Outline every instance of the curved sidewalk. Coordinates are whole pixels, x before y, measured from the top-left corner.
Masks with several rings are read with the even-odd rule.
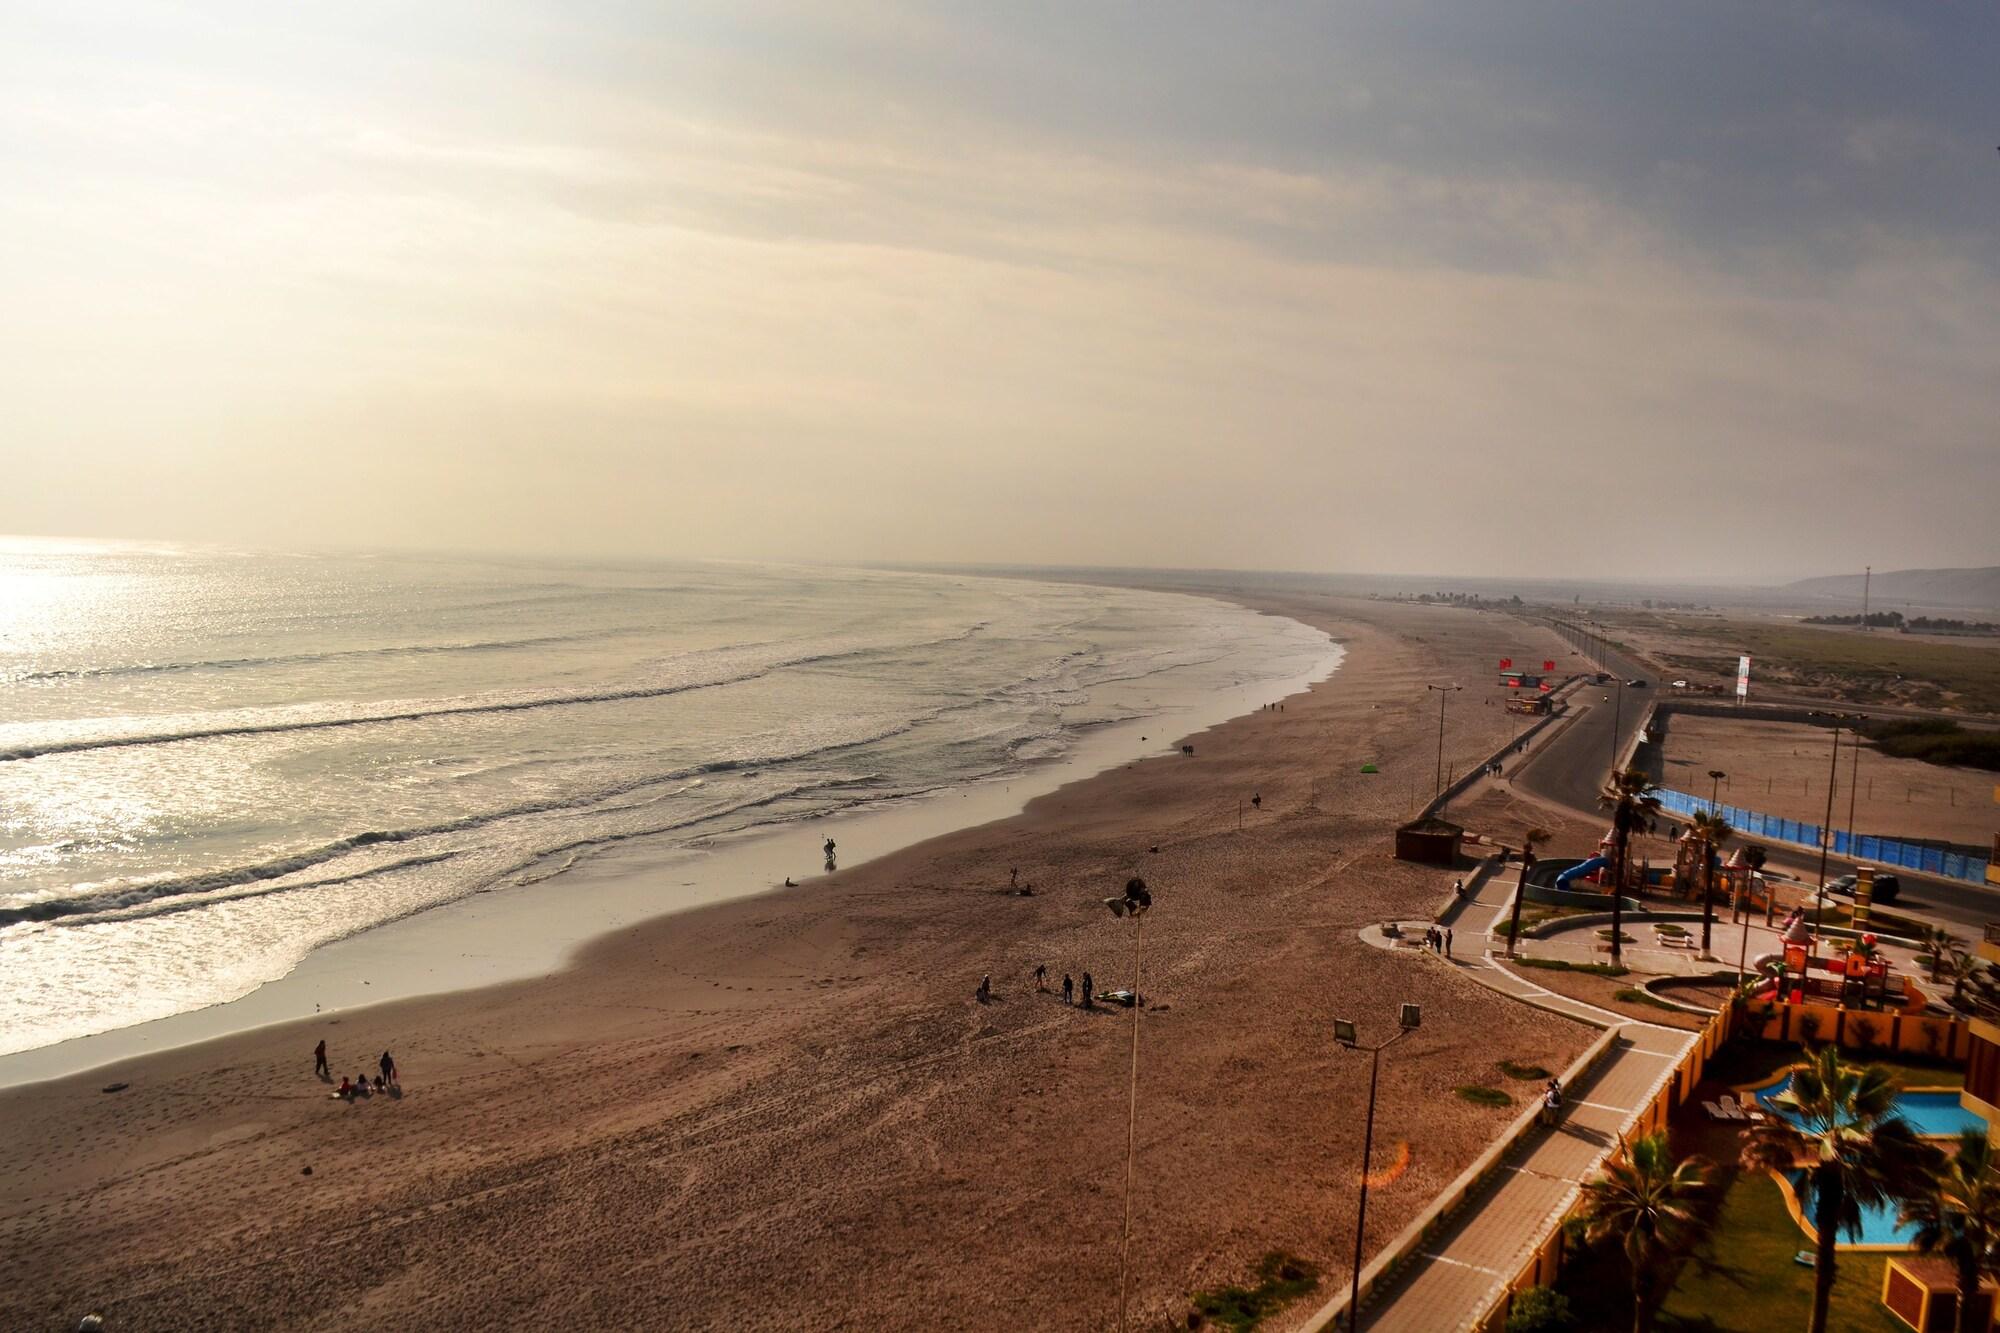
[[[1480,875],[1475,894],[1456,906],[1453,917],[1488,921],[1488,941],[1483,957],[1450,963],[1501,994],[1616,1032],[1609,1051],[1567,1092],[1567,1109],[1560,1126],[1529,1131],[1502,1159],[1485,1184],[1381,1286],[1363,1301],[1361,1327],[1386,1333],[1438,1333],[1475,1328],[1569,1211],[1584,1180],[1592,1176],[1626,1131],[1651,1104],[1700,1034],[1631,1020],[1536,986],[1494,958],[1491,928],[1512,896],[1512,885],[1493,875]],[[1311,1330],[1345,1328],[1347,1315],[1344,1295],[1321,1310],[1305,1326]]]

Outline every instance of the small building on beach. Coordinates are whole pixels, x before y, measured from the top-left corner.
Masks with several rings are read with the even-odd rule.
[[[1460,844],[1465,831],[1462,827],[1433,815],[1399,826],[1396,835],[1396,857],[1401,860],[1450,868],[1457,864]]]

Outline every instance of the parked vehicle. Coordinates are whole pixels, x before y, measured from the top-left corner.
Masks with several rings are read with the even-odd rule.
[[[1895,901],[1900,892],[1900,878],[1892,873],[1878,873],[1874,878],[1872,902],[1886,905]],[[1845,897],[1854,897],[1858,877],[1853,874],[1846,874],[1829,881],[1827,885],[1827,893]]]
[[[1626,686],[1630,688],[1645,688],[1647,684],[1645,680],[1638,678],[1633,678],[1626,681]]]
[[[1684,679],[1677,679],[1672,682],[1672,687],[1678,689],[1685,689],[1689,687],[1689,682]]]

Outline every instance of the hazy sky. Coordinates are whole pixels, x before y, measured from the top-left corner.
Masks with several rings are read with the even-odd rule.
[[[220,4],[11,0],[0,8],[0,532],[802,559],[1154,564],[1374,571],[1781,578],[1855,568],[2000,562],[2000,5],[1968,3],[1230,3],[622,3]]]

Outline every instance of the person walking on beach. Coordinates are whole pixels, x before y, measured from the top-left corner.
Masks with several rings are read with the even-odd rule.
[[[1035,971],[1036,989],[1038,993],[1045,993],[1047,989],[1046,981],[1047,969],[1045,963],[1038,963]]]
[[[1086,1008],[1093,1007],[1094,982],[1091,974],[1086,971],[1082,978],[1082,1006]]]
[[[385,1083],[392,1087],[398,1085],[396,1066],[391,1054],[385,1050],[380,1058],[379,1065],[381,1074]]]
[[[1062,982],[1062,989],[1063,1003],[1070,1006],[1073,1002],[1074,983],[1070,974],[1065,973]]]
[[[323,1038],[318,1043],[315,1049],[315,1075],[330,1081],[330,1067],[327,1055],[327,1045]]]
[[[1010,868],[1010,888],[1017,888],[1019,883],[1018,878],[1019,873],[1018,868]]]

